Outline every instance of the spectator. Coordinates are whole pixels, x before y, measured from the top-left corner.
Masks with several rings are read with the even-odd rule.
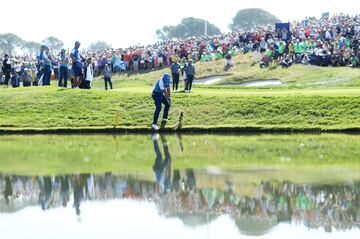
[[[52,58],[48,47],[45,47],[44,64],[44,70],[43,81],[43,85],[46,86],[50,85],[50,81],[52,69],[51,68],[52,66],[51,61],[52,63]]]
[[[59,60],[60,67],[59,70],[59,75],[58,86],[61,87],[67,88],[68,72],[69,57],[66,54],[66,50],[63,48],[60,53]]]
[[[226,55],[226,62],[224,67],[224,71],[228,71],[233,65],[232,54],[231,55],[230,50]]]
[[[292,61],[290,57],[288,56],[290,55],[286,55],[283,57],[282,64],[282,68],[287,68],[291,66],[292,65]]]
[[[270,61],[270,57],[268,55],[264,55],[261,60],[260,63],[260,68],[265,68],[269,67]]]
[[[115,64],[117,60],[117,58],[115,54],[114,54],[111,59],[111,69],[114,74],[115,72]]]
[[[261,40],[259,44],[260,49],[260,53],[262,53],[266,52],[267,48],[268,50],[268,45],[263,37],[262,39],[261,37]]]
[[[138,53],[137,52],[134,54],[133,55],[132,61],[133,60],[134,71],[137,72],[139,68],[139,63],[140,57]]]
[[[5,54],[5,58],[3,62],[2,69],[5,76],[4,84],[4,88],[7,88],[8,87],[11,76],[11,62],[9,58],[11,57],[7,54]]]
[[[173,92],[177,92],[178,90],[179,78],[180,64],[179,66],[178,62],[173,62],[171,65],[171,70],[173,83],[172,86]]]
[[[194,79],[195,73],[195,66],[193,65],[193,61],[191,58],[188,62],[188,64],[185,69],[187,80],[185,89],[185,93],[191,93],[192,85]]]
[[[20,80],[19,73],[21,72],[14,72],[12,75],[11,79],[11,83],[13,88],[16,88],[20,86]]]
[[[80,84],[80,79],[82,72],[82,64],[81,60],[84,58],[79,54],[80,43],[81,42],[77,41],[75,42],[75,46],[70,55],[72,61],[73,79],[73,88],[79,88]]]
[[[187,63],[185,58],[183,58],[180,64],[180,70],[182,77],[182,78],[184,82],[184,90],[186,89],[187,81],[187,76],[186,71]]]
[[[51,64],[53,68],[54,78],[56,80],[60,79],[59,78],[59,64],[58,59],[52,58],[52,60]]]
[[[110,87],[110,89],[113,89],[112,83],[111,79],[112,75],[111,69],[109,67],[107,63],[105,66],[104,72],[103,70],[103,74],[105,85],[105,90],[109,90],[108,89],[107,83],[109,83]]]
[[[310,63],[310,60],[307,54],[305,54],[302,61],[302,64],[307,65]]]
[[[358,67],[359,63],[359,60],[356,54],[354,52],[351,57],[351,61],[350,59],[351,63],[351,65],[350,66],[354,68],[357,67]]]
[[[27,87],[31,86],[31,75],[29,73],[28,67],[27,69],[26,67],[22,73],[21,72],[20,79],[23,83],[23,87]]]
[[[94,65],[91,58],[89,58],[86,60],[85,75],[85,89],[91,89],[93,80],[94,70]],[[111,80],[110,78],[110,84],[112,90],[112,85]],[[111,79],[111,76],[110,77]],[[105,83],[106,85],[106,82]]]

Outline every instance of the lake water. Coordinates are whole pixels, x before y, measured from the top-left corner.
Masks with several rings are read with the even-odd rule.
[[[2,238],[197,238],[360,238],[360,135],[174,135],[166,135],[46,135],[24,136],[0,136],[0,221]]]

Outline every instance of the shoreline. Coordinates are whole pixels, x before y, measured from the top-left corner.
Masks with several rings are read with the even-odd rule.
[[[91,134],[139,134],[166,133],[164,134],[175,133],[185,134],[189,133],[194,134],[228,134],[232,135],[243,134],[293,134],[356,134],[354,135],[360,134],[360,128],[355,127],[349,128],[328,129],[314,128],[274,128],[252,127],[212,127],[208,128],[196,127],[188,127],[179,129],[169,128],[160,129],[158,132],[150,128],[135,128],[113,127],[111,128],[54,128],[40,129],[36,128],[16,129],[8,129],[0,128],[0,135],[52,135]]]

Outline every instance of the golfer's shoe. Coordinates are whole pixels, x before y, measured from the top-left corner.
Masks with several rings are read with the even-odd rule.
[[[159,129],[159,128],[156,124],[152,124],[152,129],[155,129],[153,130],[158,131]]]
[[[162,122],[168,122],[170,120],[168,119],[162,119]]]
[[[160,129],[164,129],[166,127],[167,121],[162,120],[164,121],[161,122]]]

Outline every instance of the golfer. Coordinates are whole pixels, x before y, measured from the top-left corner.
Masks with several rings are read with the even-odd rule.
[[[154,100],[155,107],[156,107],[153,120],[152,127],[155,130],[159,130],[157,123],[161,110],[162,104],[166,105],[165,106],[163,114],[163,122],[167,122],[168,120],[168,113],[171,105],[170,90],[170,75],[166,73],[165,73],[162,78],[158,80],[152,93],[152,97]]]

